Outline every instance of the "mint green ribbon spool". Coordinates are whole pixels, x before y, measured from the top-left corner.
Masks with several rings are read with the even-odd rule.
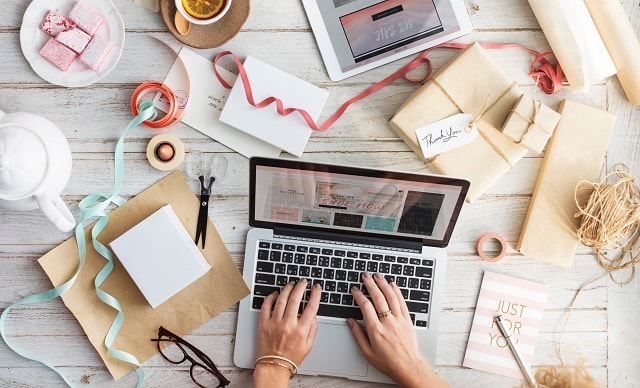
[[[107,207],[111,205],[120,206],[127,201],[118,194],[122,185],[124,173],[124,139],[130,130],[140,125],[143,121],[152,120],[157,116],[157,112],[152,102],[146,101],[140,104],[139,113],[127,126],[120,137],[116,145],[114,159],[114,183],[113,192],[107,195],[99,194],[91,194],[80,201],[79,206],[81,217],[75,228],[75,235],[77,243],[79,256],[78,265],[72,277],[61,285],[46,291],[25,297],[6,307],[0,317],[0,335],[8,347],[24,358],[38,362],[52,370],[60,376],[70,388],[73,384],[51,364],[34,356],[25,353],[16,348],[8,339],[5,332],[6,317],[13,308],[23,305],[48,301],[60,296],[70,289],[75,282],[86,260],[86,244],[83,223],[91,218],[98,217],[97,221],[91,230],[92,244],[95,250],[106,260],[106,264],[95,277],[94,282],[96,293],[100,300],[118,312],[105,336],[104,344],[110,355],[117,359],[137,366],[140,372],[137,387],[141,387],[144,380],[144,371],[139,361],[132,354],[112,347],[114,341],[124,321],[124,316],[120,303],[117,299],[100,288],[114,268],[113,256],[110,250],[96,239],[106,226],[108,221]]]

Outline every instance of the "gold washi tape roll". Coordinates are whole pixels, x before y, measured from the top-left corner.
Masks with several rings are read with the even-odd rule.
[[[147,158],[150,164],[155,168],[162,171],[167,171],[175,169],[181,164],[184,159],[185,153],[184,145],[177,136],[169,134],[160,134],[153,137],[148,144],[146,152]]]
[[[503,237],[496,233],[488,233],[481,236],[477,243],[477,248],[476,246],[477,253],[482,260],[489,262],[496,262],[500,260],[505,256],[506,252],[507,245],[506,241]],[[488,255],[484,250],[484,245],[487,240],[493,240],[497,241],[500,245],[500,251],[496,254]]]

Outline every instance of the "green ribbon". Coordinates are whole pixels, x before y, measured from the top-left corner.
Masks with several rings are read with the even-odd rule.
[[[121,188],[124,174],[124,139],[130,130],[140,125],[143,121],[156,119],[157,113],[152,101],[143,101],[139,107],[139,114],[130,122],[121,135],[116,145],[114,159],[114,186],[111,194],[91,194],[80,201],[79,206],[81,217],[75,228],[75,234],[79,256],[78,265],[72,277],[61,285],[46,291],[25,297],[7,307],[0,316],[0,335],[9,348],[22,357],[41,363],[55,372],[71,387],[72,383],[52,365],[34,356],[26,354],[15,347],[8,339],[5,332],[6,317],[11,309],[23,305],[48,301],[60,296],[70,289],[77,279],[86,259],[86,244],[83,224],[91,218],[99,217],[91,231],[93,249],[108,261],[95,277],[94,282],[96,293],[100,300],[118,312],[105,336],[104,344],[109,354],[119,360],[136,365],[140,371],[137,387],[141,387],[144,380],[144,372],[139,361],[132,354],[112,347],[114,341],[124,321],[124,316],[119,300],[101,289],[102,284],[108,277],[114,268],[113,255],[110,249],[98,241],[98,237],[108,223],[108,215],[106,211],[109,205],[121,206],[127,201],[118,194]]]

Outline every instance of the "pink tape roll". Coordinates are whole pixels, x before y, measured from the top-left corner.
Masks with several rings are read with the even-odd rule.
[[[492,262],[496,262],[500,260],[505,256],[506,252],[507,245],[506,241],[503,237],[496,233],[487,233],[482,236],[478,241],[476,249],[479,256],[483,261]],[[494,256],[488,256],[485,252],[483,248],[486,241],[492,239],[498,241],[501,247],[498,255]]]

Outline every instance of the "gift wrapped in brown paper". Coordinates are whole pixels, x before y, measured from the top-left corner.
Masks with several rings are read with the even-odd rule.
[[[579,242],[577,231],[580,220],[575,216],[578,212],[575,190],[577,184],[583,180],[596,181],[600,174],[606,152],[611,136],[616,117],[609,112],[572,101],[564,100],[559,111],[561,116],[555,132],[548,145],[516,249],[524,255],[561,267],[568,267],[572,264],[575,251]],[[577,198],[580,203],[586,203],[586,198]]]
[[[502,128],[503,133],[515,142],[520,144],[537,153],[541,153],[553,133],[560,118],[559,114],[539,101],[525,95],[523,95],[513,108]]]
[[[419,157],[425,161],[415,130],[423,126],[459,113],[468,113],[474,116],[473,123],[478,130],[479,136],[469,143],[438,155],[429,161],[434,170],[443,174],[459,176],[471,180],[471,186],[466,199],[471,202],[475,200],[491,185],[510,170],[512,166],[528,152],[527,148],[512,141],[499,130],[505,121],[511,109],[523,93],[516,84],[505,75],[479,44],[475,43],[462,51],[426,83],[406,100],[388,123]]]

